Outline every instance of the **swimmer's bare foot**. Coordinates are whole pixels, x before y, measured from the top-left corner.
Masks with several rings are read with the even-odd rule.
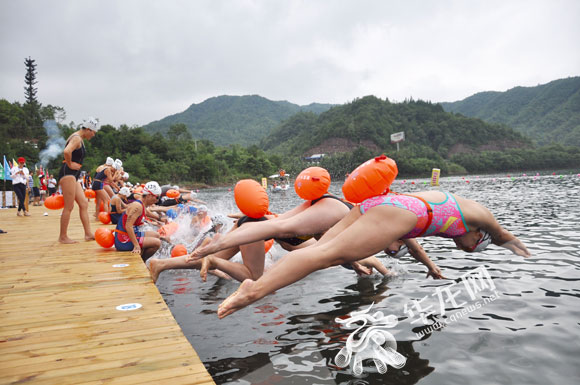
[[[218,316],[220,319],[225,317],[241,309],[254,302],[259,298],[254,295],[253,292],[255,281],[246,278],[240,286],[237,291],[232,294],[221,303],[218,308]]]
[[[203,282],[207,282],[207,275],[209,270],[212,270],[216,268],[215,263],[212,256],[206,256],[208,257],[204,257],[201,261],[202,262],[200,272],[200,276]]]
[[[90,241],[95,240],[95,239],[94,235],[90,234],[89,235],[85,235],[85,241]]]
[[[67,237],[65,238],[59,238],[58,241],[59,243],[66,244],[73,244],[78,243],[78,242]]]
[[[163,260],[161,259],[154,258],[150,258],[149,263],[149,270],[153,283],[156,283],[160,273],[164,271],[163,266]]]

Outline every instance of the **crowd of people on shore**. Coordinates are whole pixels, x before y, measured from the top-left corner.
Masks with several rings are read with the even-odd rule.
[[[329,193],[330,175],[321,167],[310,167],[298,174],[294,185],[296,193],[305,202],[286,212],[274,214],[269,211],[267,192],[254,180],[242,180],[235,186],[234,195],[240,213],[232,214],[233,224],[220,214],[211,216],[205,202],[198,200],[195,192],[171,185],[160,186],[156,181],[132,185],[120,159],[107,158],[92,177],[81,177],[81,169],[85,154],[84,140],[90,140],[99,130],[98,120],[89,118],[67,140],[58,182],[64,201],[59,238],[60,243],[76,243],[67,234],[70,215],[76,201],[87,241],[95,239],[89,222],[87,193],[90,189],[95,198],[95,219],[104,212],[116,226],[114,233],[114,245],[117,250],[139,254],[148,265],[154,282],[165,269],[198,269],[204,282],[208,273],[242,282],[238,290],[219,306],[218,317],[223,318],[272,292],[303,278],[314,271],[334,266],[342,266],[361,275],[373,274],[374,269],[385,276],[391,273],[376,256],[380,251],[399,259],[408,253],[427,267],[427,278],[444,279],[443,274],[416,240],[423,237],[435,236],[453,239],[456,247],[467,252],[480,252],[492,243],[506,248],[517,255],[527,257],[530,253],[522,242],[499,224],[489,210],[477,202],[446,192],[436,190],[405,194],[390,192],[390,187],[398,172],[395,161],[383,155],[366,162],[350,173],[343,187],[344,198]],[[164,241],[173,249],[173,235],[180,226],[191,239],[189,250],[174,258],[159,258],[155,256]],[[21,157],[12,174],[16,193],[19,198],[18,215],[29,215],[20,199],[28,179],[28,171],[24,166],[25,160]],[[264,271],[265,255],[274,241],[288,252],[268,270]],[[232,256],[241,253],[241,263],[231,261]],[[52,184],[48,176],[47,191]]]

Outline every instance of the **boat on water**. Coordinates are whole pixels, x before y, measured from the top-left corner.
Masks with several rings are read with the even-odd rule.
[[[289,189],[290,185],[290,175],[281,169],[277,174],[270,175],[268,178],[270,181],[269,186],[270,184],[270,191],[276,193],[285,191]]]

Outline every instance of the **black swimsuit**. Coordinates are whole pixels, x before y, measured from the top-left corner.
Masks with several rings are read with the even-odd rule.
[[[96,172],[93,181],[92,186],[91,186],[94,191],[102,190],[104,186],[104,181],[107,177],[106,176],[105,171],[107,168],[106,166],[104,169],[98,172]]]
[[[313,237],[313,235],[306,235],[302,236],[297,236],[289,238],[274,238],[278,242],[284,242],[289,244],[293,246],[297,246],[305,242]],[[325,194],[319,198],[311,201],[311,206],[315,204],[321,200],[326,198],[330,198],[338,200],[346,205],[351,210],[354,206],[350,203],[345,201],[338,197],[329,194]]]
[[[74,150],[71,155],[71,162],[75,162],[81,164],[81,167],[84,160],[86,153],[85,147],[81,137],[81,147]],[[66,162],[63,161],[59,174],[59,179],[65,176],[70,175],[74,175],[77,181],[80,175],[81,169],[77,170],[73,170],[67,166]],[[72,137],[76,135],[80,137],[81,136],[77,134],[73,134],[67,141],[65,147],[69,142]]]

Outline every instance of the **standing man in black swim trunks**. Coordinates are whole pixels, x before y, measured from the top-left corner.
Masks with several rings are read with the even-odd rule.
[[[64,199],[64,208],[62,212],[60,223],[60,232],[58,240],[61,243],[68,244],[77,242],[68,237],[67,232],[71,213],[74,207],[75,200],[79,207],[80,217],[85,233],[85,240],[94,240],[94,236],[90,226],[88,211],[88,203],[81,186],[77,181],[80,175],[82,166],[86,153],[84,145],[84,140],[90,140],[100,128],[97,118],[89,118],[81,124],[80,129],[72,134],[67,140],[65,148],[63,152],[64,158],[59,175],[59,182]]]

